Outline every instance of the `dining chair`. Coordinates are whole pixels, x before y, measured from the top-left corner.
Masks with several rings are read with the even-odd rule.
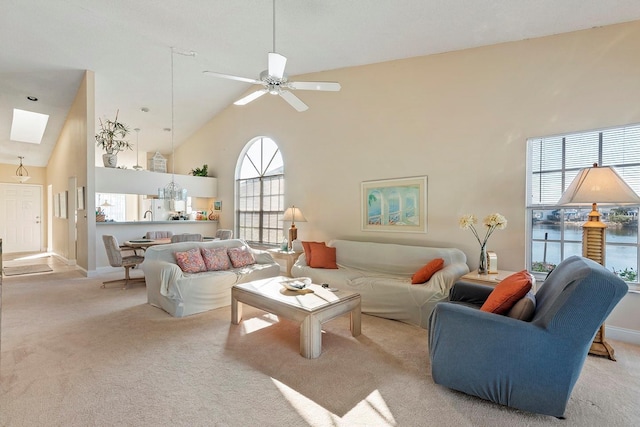
[[[169,231],[147,231],[145,237],[147,239],[165,239],[170,238],[173,236],[173,232]]]
[[[184,233],[182,234],[178,234],[171,236],[171,243],[190,241],[203,241],[203,239],[202,234],[192,233]]]
[[[216,231],[215,238],[222,240],[227,240],[233,238],[233,230],[227,229],[219,229]]]
[[[106,284],[123,282],[123,289],[126,289],[130,282],[144,282],[146,278],[130,278],[130,269],[136,267],[144,261],[144,256],[139,256],[134,248],[119,245],[117,239],[111,235],[103,235],[103,240],[107,255],[109,260],[109,264],[113,267],[123,267],[125,270],[125,275],[124,279],[117,279],[103,282],[101,288],[105,288]],[[123,252],[133,252],[133,255],[129,255],[123,256]]]

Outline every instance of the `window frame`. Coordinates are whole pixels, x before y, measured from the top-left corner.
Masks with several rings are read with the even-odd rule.
[[[560,245],[560,261],[572,254],[566,254],[566,245],[582,244],[582,239],[569,238],[565,237],[567,215],[577,210],[576,215],[592,210],[581,206],[561,206],[551,201],[556,195],[558,200],[563,192],[571,183],[580,170],[597,162],[601,166],[612,166],[619,172],[623,167],[632,181],[624,180],[640,195],[640,159],[631,155],[633,161],[610,161],[624,151],[628,131],[633,139],[631,145],[640,145],[640,123],[627,125],[541,137],[528,138],[526,142],[527,146],[526,179],[526,228],[527,244],[525,248],[527,270],[532,271],[537,279],[543,280],[547,275],[543,272],[533,272],[532,267],[534,254],[534,243],[546,240],[535,237],[534,220],[534,211],[559,210],[559,218],[560,238],[546,241]],[[640,237],[636,230],[635,243],[606,241],[606,246],[633,247],[636,252],[635,269],[636,277],[635,282],[627,282],[631,291],[640,291],[638,276],[640,269]],[[635,229],[639,231],[640,219],[638,213],[640,205],[627,205],[623,206],[598,206],[601,213],[603,208],[607,211],[622,207],[635,210]],[[590,145],[592,150],[585,149],[578,152],[572,151],[568,145],[579,146],[582,139],[586,140],[585,145]],[[615,136],[621,133],[623,137],[619,141]],[[551,177],[544,185],[544,176]],[[607,249],[607,262],[611,251]],[[534,154],[534,149],[540,150]],[[534,201],[534,195],[539,199]],[[596,153],[593,147],[597,147]]]
[[[236,167],[235,182],[235,199],[236,203],[234,231],[238,237],[254,245],[269,247],[278,247],[283,234],[284,197],[285,193],[284,162],[280,148],[274,139],[266,136],[259,136],[252,139],[247,143],[239,156]],[[248,184],[253,181],[258,187],[258,195],[251,196],[243,193],[243,183]],[[243,166],[245,161],[249,161],[257,175],[243,177]],[[275,146],[275,150],[269,158],[265,159],[264,145],[267,140]],[[255,145],[260,144],[259,166],[256,158],[253,158],[250,153]],[[258,209],[244,209],[241,207],[249,205],[249,199],[257,199],[258,203]],[[258,225],[246,227],[247,221],[252,222],[252,215],[257,218]],[[254,235],[246,236],[246,229],[257,230],[257,240]],[[274,170],[270,168],[274,160],[281,165]],[[272,188],[276,186],[276,192],[267,192],[266,187]]]

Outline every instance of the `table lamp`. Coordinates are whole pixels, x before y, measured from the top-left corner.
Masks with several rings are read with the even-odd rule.
[[[297,239],[297,229],[295,225],[295,221],[302,222],[306,222],[306,219],[302,213],[300,209],[292,205],[292,206],[286,209],[284,213],[283,220],[286,221],[291,221],[291,226],[288,232],[288,248],[290,252],[292,246],[292,242]]]
[[[612,167],[598,167],[597,163],[592,167],[581,170],[559,200],[557,205],[592,205],[592,210],[588,216],[588,221],[583,224],[582,256],[595,261],[605,266],[606,252],[606,224],[600,221],[600,214],[597,209],[597,203],[612,205],[640,204],[640,198],[634,191],[618,174]],[[606,342],[604,325],[601,325],[588,353],[607,357],[611,360],[615,360],[613,348]]]

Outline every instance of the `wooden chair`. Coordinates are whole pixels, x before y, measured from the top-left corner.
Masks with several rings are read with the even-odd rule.
[[[171,236],[171,243],[190,241],[203,241],[203,239],[202,234],[190,233],[182,233],[184,234],[179,234]]]
[[[105,288],[106,284],[123,282],[123,289],[126,289],[130,282],[146,281],[144,277],[140,278],[130,278],[130,269],[135,267],[144,261],[144,257],[138,255],[135,249],[127,247],[120,247],[115,236],[109,235],[103,235],[103,240],[109,261],[110,265],[113,267],[123,267],[125,270],[125,275],[124,279],[117,279],[103,282],[101,288]],[[133,255],[122,256],[125,251],[133,252]]]

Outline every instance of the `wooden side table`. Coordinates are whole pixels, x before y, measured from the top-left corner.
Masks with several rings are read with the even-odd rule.
[[[478,284],[494,286],[510,275],[517,272],[512,271],[502,270],[498,270],[498,274],[479,274],[475,271],[470,272],[462,276],[459,280]],[[535,277],[532,276],[532,290],[535,294],[536,290],[536,286]]]
[[[267,249],[274,259],[278,260],[282,260],[286,261],[286,275],[291,278],[291,269],[297,259],[303,252],[295,251],[285,251],[275,248],[277,249]]]

